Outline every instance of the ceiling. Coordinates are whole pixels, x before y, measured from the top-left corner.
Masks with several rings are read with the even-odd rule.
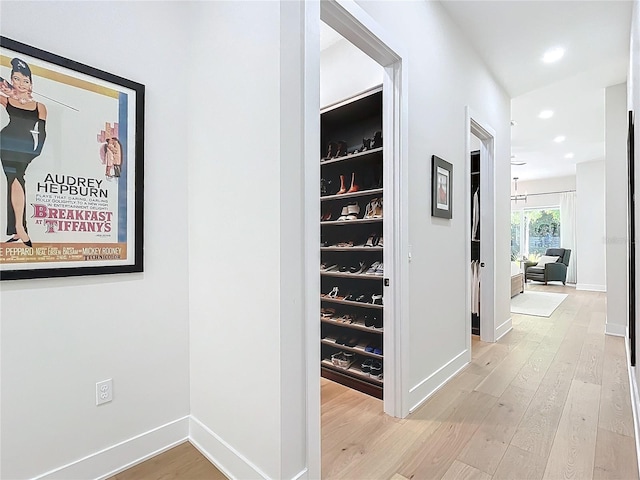
[[[625,82],[629,59],[629,37],[632,8],[632,1],[543,1],[473,1],[443,0],[444,8],[469,39],[498,81],[512,98],[512,119],[517,123],[512,128],[512,162],[527,162],[521,166],[512,166],[512,174],[522,181],[575,174],[575,163],[604,158],[604,87]],[[565,54],[558,62],[547,64],[540,61],[546,50],[559,46],[565,48]],[[537,117],[545,109],[554,110],[554,115],[546,121]],[[554,142],[554,138],[561,135],[567,138],[561,143]],[[573,152],[573,158],[564,157]]]

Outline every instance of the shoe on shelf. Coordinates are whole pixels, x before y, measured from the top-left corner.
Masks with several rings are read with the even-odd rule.
[[[382,306],[383,304],[383,295],[379,294],[373,294],[371,298],[372,298],[371,303],[375,305],[379,305]]]
[[[350,215],[359,215],[360,211],[360,208],[358,203],[354,203],[346,206],[347,210],[347,213]]]
[[[381,247],[385,246],[384,245],[383,241],[383,237],[381,236],[376,238],[376,246]]]
[[[368,374],[370,373],[370,370],[372,365],[374,361],[373,359],[369,358],[370,359],[366,359],[361,365],[361,369],[363,373]]]
[[[368,238],[364,245],[366,247],[372,247],[376,246],[376,238],[377,238],[375,234],[371,234]],[[366,212],[365,214],[365,219],[366,217]]]
[[[365,314],[363,318],[364,319],[364,323],[366,327],[374,327],[375,323],[374,319],[376,318],[368,314]]]
[[[321,264],[321,271],[327,272],[331,272],[332,271],[337,270],[338,267],[337,264],[331,264],[323,263],[325,264]],[[324,269],[323,267],[324,265]]]
[[[337,150],[335,155],[334,158],[342,157],[347,155],[347,143],[344,141],[338,141],[337,146]]]
[[[372,363],[370,370],[370,376],[374,378],[381,378],[382,372],[382,364],[379,360],[374,360]]]
[[[347,192],[347,187],[346,189],[344,175],[340,175],[340,188],[336,194],[338,195],[343,194]]]
[[[328,145],[326,157],[320,159],[324,161],[332,159],[335,155],[337,151],[338,144],[336,142],[330,141]]]
[[[365,274],[370,275],[375,275],[378,267],[379,266],[381,262],[375,261],[370,267],[365,273]]]
[[[356,192],[360,190],[360,187],[356,184],[355,179],[355,172],[352,173],[351,185],[347,193],[352,193]]]
[[[382,142],[382,132],[380,131],[376,131],[373,138],[371,142],[371,148],[373,149],[377,148],[382,147],[383,143]]]
[[[355,300],[356,302],[367,303],[367,295],[363,294],[360,295],[355,298]]]
[[[335,309],[329,308],[321,308],[321,318],[323,319],[327,319],[332,318],[335,314],[336,313]]]
[[[382,276],[384,272],[383,265],[383,264],[384,263],[380,262],[376,269],[374,274],[380,276]]]
[[[358,345],[359,339],[358,337],[352,336],[346,341],[344,345],[352,348]]]
[[[354,246],[353,241],[347,241],[345,242],[340,242],[335,245],[337,247],[352,247]]]
[[[338,297],[339,289],[337,286],[334,286],[330,292],[325,295],[327,297],[332,298],[336,298]]]

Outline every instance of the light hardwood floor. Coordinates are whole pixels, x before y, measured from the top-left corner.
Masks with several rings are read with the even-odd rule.
[[[527,289],[569,293],[568,297],[549,318],[513,314],[513,330],[493,345],[473,339],[473,362],[405,420],[393,419],[383,415],[380,401],[325,380],[322,384],[322,471],[325,479],[509,479],[637,479],[638,475],[624,339],[604,335],[606,294],[576,291],[568,287],[527,285]]]
[[[228,479],[214,466],[193,446],[189,442],[185,442],[165,452],[118,474],[107,480],[225,480]]]
[[[473,340],[473,362],[405,420],[383,415],[381,401],[326,380],[322,379],[322,474],[325,479],[429,480],[433,479],[464,480],[576,479],[638,479],[638,474],[624,339],[604,335],[605,313],[605,294],[577,291],[569,287],[528,285],[526,289],[564,292],[570,295],[549,318],[513,314],[514,329],[494,345]],[[111,480],[192,480],[225,478],[191,444],[186,443],[116,476]]]

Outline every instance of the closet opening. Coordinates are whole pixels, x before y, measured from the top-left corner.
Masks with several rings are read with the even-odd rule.
[[[482,267],[480,251],[481,244],[480,239],[480,148],[480,141],[475,135],[471,135],[471,142],[472,151],[470,153],[470,175],[471,221],[471,236],[470,240],[471,270],[471,334],[478,337],[480,336],[480,308],[481,270]]]
[[[512,328],[510,319],[499,325],[496,324],[495,313],[495,240],[495,174],[494,170],[495,160],[494,145],[495,133],[490,126],[479,121],[470,108],[466,107],[467,140],[466,144],[467,158],[466,172],[469,182],[467,186],[468,197],[467,210],[467,236],[470,246],[467,254],[468,264],[468,328],[467,345],[470,359],[472,344],[479,339],[484,342],[494,342]]]

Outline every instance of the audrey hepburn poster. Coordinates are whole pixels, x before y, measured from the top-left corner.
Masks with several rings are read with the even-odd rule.
[[[143,232],[143,176],[144,86],[140,84],[4,37],[0,37],[0,157],[4,178],[0,183],[0,258],[0,280],[143,271]]]

